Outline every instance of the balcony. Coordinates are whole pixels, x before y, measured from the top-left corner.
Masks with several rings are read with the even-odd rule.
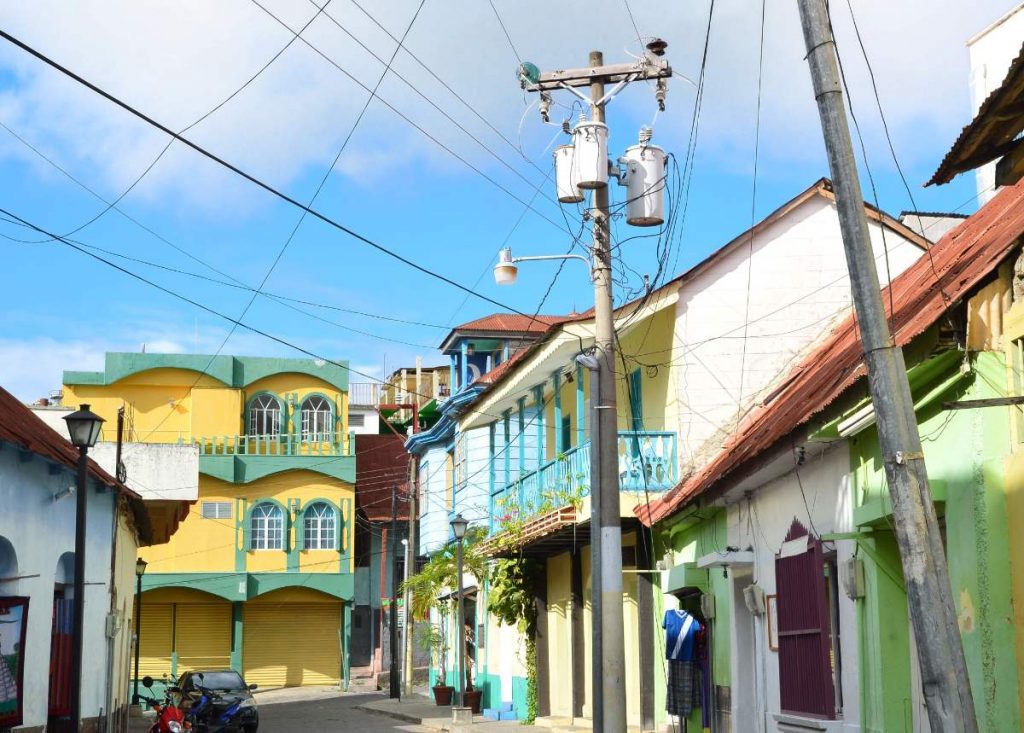
[[[380,385],[376,383],[350,383],[348,392],[350,406],[371,407],[376,407],[380,402]]]
[[[261,456],[341,456],[350,454],[349,436],[339,433],[326,433],[313,436],[286,433],[269,435],[231,435],[197,438],[193,440],[199,448],[199,456],[228,455]]]
[[[493,492],[491,499],[490,524],[491,534],[521,526],[528,521],[567,507],[579,508],[590,493],[591,444],[589,440]],[[678,482],[677,433],[661,431],[619,431],[618,438],[619,488],[621,492],[662,492],[672,487]]]
[[[350,482],[354,482],[355,458],[350,436],[340,433],[327,433],[312,435],[283,433],[267,435],[231,435],[195,437],[192,442],[198,447],[200,472],[233,483],[246,483],[271,474],[289,470],[310,470]]]

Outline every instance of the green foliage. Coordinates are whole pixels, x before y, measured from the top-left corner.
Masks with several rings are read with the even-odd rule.
[[[433,555],[419,572],[413,575],[402,585],[401,592],[409,592],[411,596],[410,610],[415,619],[429,619],[432,610],[437,610],[438,622],[431,625],[423,643],[429,649],[438,678],[442,682],[447,679],[449,643],[448,632],[455,609],[456,602],[453,593],[458,586],[457,559],[457,547],[453,542]],[[481,528],[472,528],[465,534],[463,550],[463,573],[472,575],[482,584],[487,577],[487,559],[479,547],[487,532]]]
[[[536,638],[532,635],[528,635],[526,641],[526,665],[527,677],[526,716],[524,723],[531,726],[535,721],[538,713],[538,702],[536,654]]]
[[[532,638],[536,625],[536,579],[540,573],[535,561],[523,558],[502,559],[496,562],[491,572],[488,610],[503,624],[515,627]]]

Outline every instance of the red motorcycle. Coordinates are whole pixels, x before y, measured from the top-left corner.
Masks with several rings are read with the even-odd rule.
[[[153,698],[143,698],[151,707],[156,715],[153,725],[148,729],[148,733],[183,733],[191,729],[191,724],[186,722],[183,710],[174,703],[174,695],[181,695],[181,689],[172,686],[165,689],[163,702]],[[142,685],[151,691],[154,682],[151,676],[147,676],[142,679]]]

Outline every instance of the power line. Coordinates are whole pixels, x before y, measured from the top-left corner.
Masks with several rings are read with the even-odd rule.
[[[448,146],[385,99],[375,94],[376,98],[393,112],[434,143],[498,189],[519,203],[527,204],[522,198]],[[300,38],[305,45],[324,60],[366,91],[372,91],[365,84],[314,45],[304,38]],[[290,32],[295,32],[291,27],[257,0],[249,0]],[[563,228],[559,224],[542,212],[530,206],[529,208],[538,216],[559,229]],[[518,172],[513,171],[522,178],[533,188],[533,184]]]
[[[500,308],[523,316],[527,314],[471,289],[452,279],[414,261],[363,235],[318,211],[302,204],[294,198],[184,137],[115,96],[99,87],[8,33],[0,28],[0,37],[25,51],[34,57],[159,130],[181,142],[198,153],[236,174],[271,194],[368,246],[428,276],[443,282]]]
[[[522,64],[522,59],[516,48],[508,31],[493,1],[494,0],[488,0],[489,3],[495,17],[518,63]]]
[[[322,8],[310,18],[300,30],[294,33],[291,39],[279,50],[254,74],[225,98],[186,127],[179,131],[178,135],[183,134],[198,125],[220,109],[245,89],[268,69],[316,19],[332,0],[327,0]],[[65,233],[64,236],[71,236],[92,224],[104,216],[119,203],[148,175],[170,148],[177,137],[172,137],[158,154],[124,191],[98,213],[84,223]]]
[[[176,244],[110,202],[28,141],[1,120],[0,126],[39,157],[80,187],[141,229],[197,263],[230,280],[220,280],[206,275],[127,255],[123,253],[89,244],[77,239],[71,240],[78,244],[125,260],[228,287],[255,292],[256,289]],[[267,298],[403,324],[447,330],[450,326],[401,318],[296,298],[263,290],[259,293]],[[9,240],[27,244],[41,244],[45,241],[18,239],[1,234],[0,235]],[[20,222],[8,220],[12,224],[24,227]]]

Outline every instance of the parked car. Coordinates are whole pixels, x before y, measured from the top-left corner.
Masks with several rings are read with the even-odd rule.
[[[245,733],[256,733],[259,722],[258,708],[251,691],[257,688],[255,684],[247,685],[239,673],[230,670],[201,670],[187,671],[180,676],[177,686],[181,691],[183,699],[197,699],[201,691],[209,691],[216,694],[216,698],[213,702],[213,710],[216,716],[239,703],[239,709],[236,719],[238,727]]]

